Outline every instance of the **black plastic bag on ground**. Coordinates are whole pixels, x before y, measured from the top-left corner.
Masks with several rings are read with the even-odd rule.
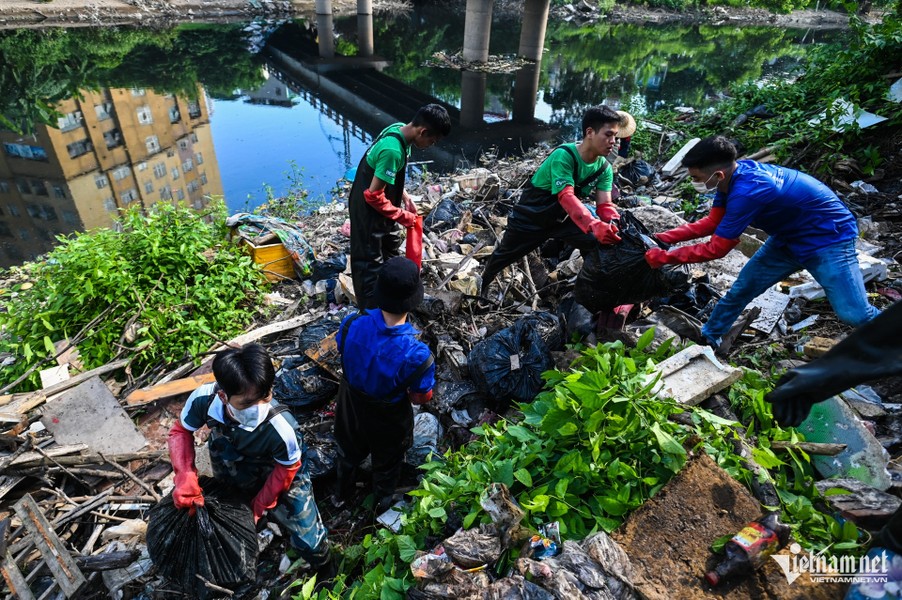
[[[442,231],[456,226],[462,215],[462,212],[458,204],[449,198],[446,198],[441,200],[429,214],[424,218],[424,227],[428,230]]]
[[[339,386],[326,371],[307,357],[290,357],[284,360],[276,376],[273,388],[273,397],[280,403],[290,407],[293,412],[311,412],[321,407],[334,398],[337,394]]]
[[[656,171],[653,166],[641,159],[636,159],[625,165],[619,169],[618,174],[622,177],[626,179],[635,186],[646,185],[653,182],[657,176]]]
[[[577,278],[574,290],[574,296],[577,302],[593,312],[613,310],[618,305],[633,304],[668,295],[677,290],[685,289],[689,282],[689,274],[680,267],[668,266],[657,269],[650,268],[644,258],[645,252],[652,247],[667,247],[654,239],[646,227],[628,211],[622,211],[620,221],[621,242],[611,245],[600,245],[584,253],[584,265]]]
[[[538,325],[542,322],[527,317],[519,320],[512,326],[502,330],[475,345],[468,356],[468,366],[471,377],[478,389],[483,393],[498,400],[512,400],[522,402],[530,402],[541,390],[544,384],[541,374],[553,366],[550,350],[543,339]]]
[[[585,340],[591,343],[595,341],[596,320],[591,312],[576,301],[573,297],[569,295],[563,299],[558,307],[557,312],[560,321],[565,334],[566,342],[581,341]]]
[[[204,507],[198,508],[194,516],[189,515],[188,511],[175,508],[171,493],[150,510],[147,532],[147,547],[151,560],[163,577],[181,586],[183,590],[201,599],[207,598],[211,593],[199,576],[216,585],[227,588],[233,588],[256,577],[257,558],[259,550],[252,511],[245,503],[206,494]]]
[[[312,264],[312,270],[311,281],[315,283],[321,280],[327,280],[337,278],[339,274],[345,271],[347,264],[347,258],[345,254],[339,253],[324,259],[317,259]]]

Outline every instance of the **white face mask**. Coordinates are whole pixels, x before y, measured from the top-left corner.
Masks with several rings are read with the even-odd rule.
[[[699,182],[692,180],[691,183],[692,186],[698,193],[703,194],[710,192],[713,188],[708,188],[708,183],[715,174],[713,174],[704,182]]]
[[[260,408],[268,405],[256,404],[244,409],[239,410],[233,407],[229,404],[226,404],[229,415],[237,421],[244,427],[249,429],[253,429],[262,421]]]

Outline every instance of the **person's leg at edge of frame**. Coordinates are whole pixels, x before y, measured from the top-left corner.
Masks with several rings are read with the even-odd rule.
[[[368,430],[368,435],[372,437],[370,441],[372,464],[373,491],[376,504],[375,507],[377,514],[386,511],[392,504],[399,480],[405,454],[412,444],[414,418],[411,404],[404,399],[399,402],[373,408],[369,413],[369,422],[371,426]]]
[[[769,240],[759,249],[742,269],[735,283],[718,302],[702,329],[703,336],[715,347],[719,345],[723,336],[729,331],[736,319],[747,305],[771,286],[804,267],[794,257],[785,250],[778,248]]]
[[[319,569],[329,560],[331,546],[327,538],[328,532],[323,523],[313,495],[312,485],[306,467],[302,466],[288,491],[281,497],[280,505],[285,509],[277,508],[276,513],[277,518],[289,531],[291,544],[314,569]]]
[[[336,487],[333,503],[340,505],[352,498],[357,468],[370,451],[365,436],[360,433],[361,424],[366,419],[359,414],[362,409],[356,404],[344,380],[339,390],[335,416],[334,434],[336,442]]]
[[[880,311],[869,303],[858,261],[854,239],[824,248],[815,256],[804,261],[805,266],[815,279],[824,289],[826,296],[838,318],[846,324],[857,327],[877,316]]]

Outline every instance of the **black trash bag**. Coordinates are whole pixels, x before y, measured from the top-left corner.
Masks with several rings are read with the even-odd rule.
[[[315,283],[321,280],[327,280],[337,278],[339,274],[345,271],[347,264],[347,257],[344,253],[339,253],[322,260],[315,260],[312,264],[312,270],[311,281]]]
[[[559,305],[557,311],[558,316],[565,334],[565,341],[569,342],[586,340],[590,343],[594,342],[596,325],[596,320],[591,312],[575,300],[572,295],[568,295]]]
[[[564,340],[564,335],[560,320],[557,316],[548,312],[534,312],[520,319],[520,320],[529,322],[529,326],[535,328],[538,332],[547,349],[550,351],[558,350],[562,347]]]
[[[692,282],[688,288],[661,299],[659,305],[673,307],[700,320],[706,320],[721,297],[720,292],[710,285],[706,278]]]
[[[446,198],[441,200],[431,212],[424,218],[424,227],[429,230],[442,231],[450,228],[456,226],[462,216],[462,212],[457,203],[449,198]]]
[[[347,307],[327,315],[315,323],[305,326],[298,335],[297,340],[297,346],[300,352],[302,353],[310,348],[317,346],[322,340],[338,330],[342,321],[346,316],[356,313],[357,309],[353,307]]]
[[[255,578],[259,548],[252,511],[248,505],[231,498],[218,498],[206,492],[203,507],[198,508],[192,517],[188,511],[175,508],[171,493],[150,510],[147,531],[147,547],[151,560],[163,577],[181,586],[183,590],[201,599],[207,598],[211,592],[197,575],[216,585],[231,589]]]
[[[689,274],[680,267],[666,266],[654,270],[645,262],[644,253],[652,247],[668,248],[652,237],[648,229],[628,211],[622,211],[620,221],[620,232],[621,242],[611,245],[599,245],[584,253],[584,264],[577,278],[574,291],[576,301],[592,312],[609,311],[620,305],[640,303],[657,297],[668,295],[675,291],[685,289],[689,282]]]
[[[471,377],[478,389],[483,393],[500,401],[511,400],[522,402],[531,401],[543,387],[542,373],[553,366],[550,350],[546,345],[534,320],[524,318],[475,345],[468,356],[468,366]]]
[[[304,433],[305,448],[303,458],[310,479],[317,479],[334,473],[337,452],[337,443],[331,431],[323,432],[312,432],[308,431]]]
[[[636,159],[625,165],[619,169],[618,174],[635,186],[646,185],[653,182],[657,178],[657,174],[653,166],[641,159]]]
[[[273,388],[273,396],[278,402],[291,408],[292,412],[311,412],[323,406],[337,395],[339,387],[338,383],[334,381],[331,375],[306,356],[288,358],[283,361],[281,367],[277,373]]]

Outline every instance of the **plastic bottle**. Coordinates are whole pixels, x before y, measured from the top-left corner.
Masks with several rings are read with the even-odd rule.
[[[778,551],[788,542],[790,530],[788,526],[780,522],[778,513],[769,513],[763,517],[751,522],[735,535],[724,547],[727,558],[723,561],[712,571],[706,573],[705,578],[710,585],[716,586],[724,579],[743,572],[749,572],[761,566],[768,557]]]

